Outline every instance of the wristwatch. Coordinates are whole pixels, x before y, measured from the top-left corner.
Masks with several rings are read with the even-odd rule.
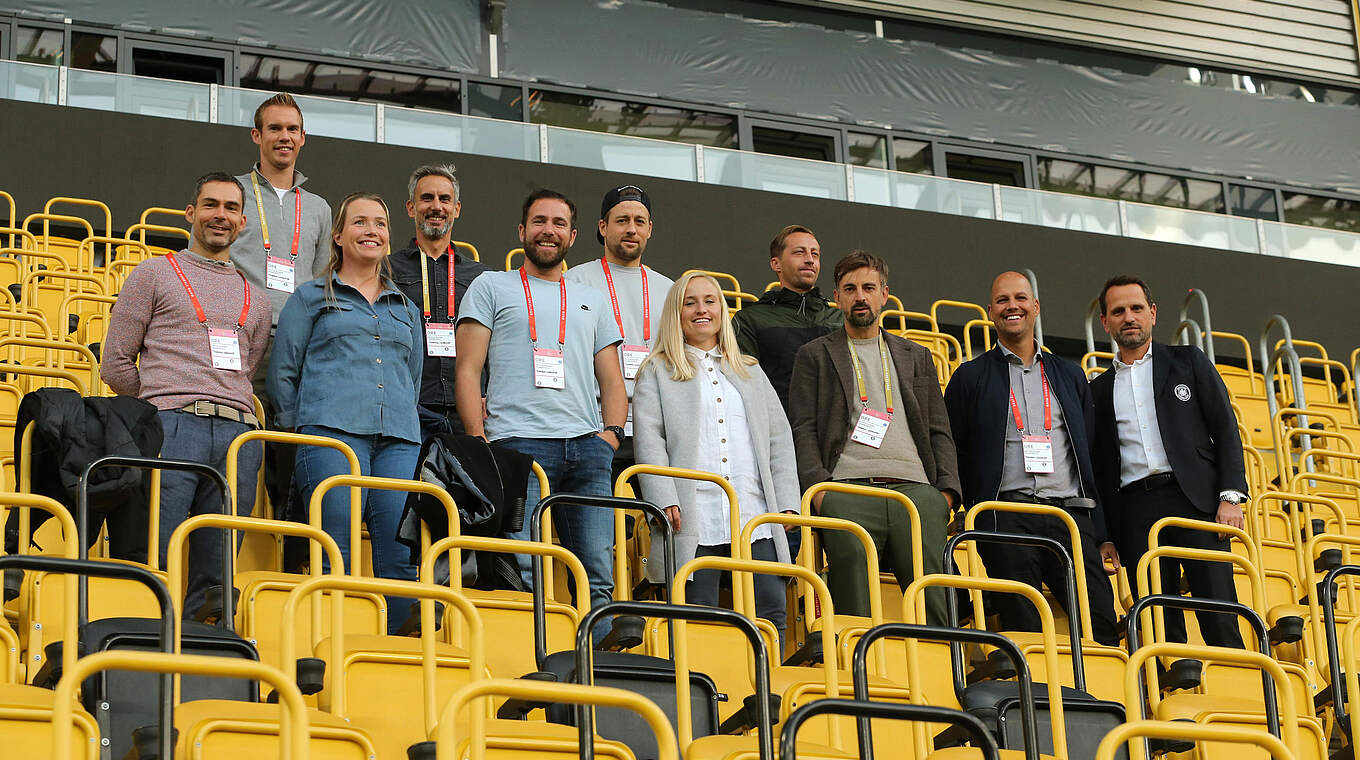
[[[1229,489],[1220,492],[1219,497],[1220,501],[1239,506],[1243,504],[1247,501],[1246,495],[1238,491]]]
[[[612,432],[616,437],[619,444],[621,444],[625,436],[625,431],[623,427],[616,425],[608,425],[604,427],[602,432]]]

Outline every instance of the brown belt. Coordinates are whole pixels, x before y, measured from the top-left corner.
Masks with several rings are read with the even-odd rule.
[[[201,417],[216,417],[246,424],[256,429],[260,427],[257,417],[251,413],[243,412],[233,407],[209,401],[198,400],[179,409]]]
[[[873,485],[895,485],[912,483],[913,482],[905,479],[892,477],[883,477],[873,476],[875,477],[855,478],[847,479],[847,482],[852,482],[865,483]]]

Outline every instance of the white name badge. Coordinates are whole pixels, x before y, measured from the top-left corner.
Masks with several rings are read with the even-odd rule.
[[[1052,442],[1050,436],[1022,436],[1022,443],[1025,473],[1054,473],[1054,462]]]
[[[242,370],[238,336],[234,330],[208,328],[212,366],[216,369],[225,370]]]
[[[888,430],[891,420],[889,415],[870,408],[864,408],[852,433],[851,440],[874,448],[880,448]]]
[[[625,379],[636,379],[641,365],[649,354],[649,349],[644,345],[622,345],[621,350],[622,366]]]
[[[433,357],[456,357],[455,325],[444,323],[433,323],[427,322],[425,326],[426,346],[427,355]]]
[[[272,256],[267,256],[266,283],[268,289],[291,293],[295,290],[295,263],[290,259]]]
[[[565,388],[565,370],[564,355],[561,350],[533,349],[534,377],[535,387],[542,388],[561,389]]]

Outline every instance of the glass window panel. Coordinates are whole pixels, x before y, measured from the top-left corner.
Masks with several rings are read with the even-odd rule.
[[[460,84],[457,80],[416,74],[369,70],[362,97],[401,105],[457,112],[461,110],[460,99]]]
[[[1064,189],[1055,184],[1044,187],[1065,192],[1082,192],[1086,194],[1135,202],[1222,213],[1225,209],[1221,183],[1118,167],[1092,165],[1090,189],[1080,190],[1076,189],[1086,187],[1084,178],[1073,179],[1071,189]],[[1069,167],[1061,166],[1069,162],[1054,161],[1054,167],[1048,170],[1051,184],[1054,177],[1062,178]],[[1041,165],[1041,177],[1044,170]]]
[[[58,70],[52,66],[0,61],[0,98],[56,105],[58,90]]]
[[[838,162],[840,157],[836,153],[834,136],[800,132],[789,129],[753,126],[751,150],[757,153],[769,154],[821,161]]]
[[[1279,214],[1274,190],[1231,184],[1229,188],[1229,194],[1231,205],[1231,211],[1232,215],[1275,221],[1279,221]]]
[[[994,205],[991,188],[985,184],[892,171],[884,171],[856,166],[853,170],[856,202],[868,203],[989,219],[994,217]]]
[[[474,82],[468,82],[468,111],[469,115],[517,121],[523,121],[523,89],[519,87],[504,86]]]
[[[1284,195],[1284,218],[1287,223],[1341,230],[1351,232],[1360,233],[1360,200],[1335,198],[1287,191]]]
[[[62,31],[57,29],[45,29],[19,26],[14,41],[14,56],[16,60],[23,62],[40,63],[60,66],[64,61],[64,36]]]
[[[688,145],[591,132],[548,127],[548,162],[560,164],[632,174],[638,174],[690,181],[696,180],[695,149]]]
[[[71,56],[69,65],[75,68],[109,72],[117,72],[117,37],[81,32],[71,32]]]
[[[946,153],[946,174],[951,178],[1019,187],[1025,187],[1024,164],[1019,161],[983,156],[978,156],[960,153]]]
[[[606,99],[585,95],[538,90],[530,90],[530,121],[583,130],[644,137],[717,147],[735,147],[737,142],[737,120],[734,116],[649,104]]]
[[[921,174],[933,174],[933,157],[931,143],[927,142],[902,138],[893,138],[894,167],[897,171]]]
[[[1040,157],[1036,162],[1036,167],[1040,189],[1056,192],[1084,195],[1095,195],[1095,174],[1097,167],[1087,163]]]
[[[830,199],[842,200],[846,199],[846,176],[843,165],[723,149],[705,150],[705,183]]]
[[[468,117],[447,113],[399,108],[388,108],[385,113],[385,142],[393,144],[530,161],[540,161],[538,128],[532,125]]]
[[[1085,197],[1077,197],[1067,194],[1043,192],[1020,188],[1002,187],[1001,192],[1002,213],[1001,220],[1115,235],[1119,234],[1119,215],[1117,201]]]
[[[259,89],[355,100],[374,101],[457,112],[461,110],[459,82],[454,79],[333,64],[243,53],[241,57],[241,86]]]
[[[850,164],[858,166],[867,166],[877,168],[888,168],[887,159],[887,140],[886,136],[851,132],[847,132],[847,150]]]
[[[196,55],[182,52],[134,46],[131,53],[132,61],[132,73],[139,75],[174,80],[224,85],[226,60],[221,56]]]
[[[80,107],[206,122],[208,118],[210,88],[205,84],[173,81],[73,69],[68,74],[68,105]]]

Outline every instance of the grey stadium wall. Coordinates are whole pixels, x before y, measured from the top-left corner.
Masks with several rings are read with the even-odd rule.
[[[758,292],[773,278],[768,266],[768,240],[784,224],[799,222],[814,229],[823,248],[822,290],[828,292],[834,259],[859,247],[884,255],[891,267],[890,288],[910,309],[925,310],[935,298],[983,301],[992,276],[1005,268],[1031,267],[1038,275],[1046,336],[1065,354],[1080,353],[1079,340],[1086,308],[1106,276],[1122,272],[1137,273],[1148,280],[1163,309],[1155,337],[1169,340],[1187,287],[1204,288],[1212,303],[1213,328],[1245,334],[1254,346],[1262,324],[1275,312],[1288,316],[1296,337],[1322,341],[1332,355],[1344,359],[1360,342],[1353,307],[1360,269],[1088,233],[527,162],[309,136],[299,163],[310,189],[334,203],[353,190],[379,191],[393,208],[393,244],[404,245],[413,229],[403,210],[406,176],[419,164],[431,161],[456,162],[464,204],[454,237],[476,244],[491,267],[502,268],[505,252],[517,246],[516,231],[522,198],[535,187],[553,187],[576,200],[581,231],[568,262],[589,260],[601,255],[593,233],[600,197],[611,185],[639,183],[651,194],[656,225],[646,261],[671,276],[689,268],[712,268],[736,274],[748,291]],[[117,229],[124,228],[149,206],[184,207],[195,176],[216,169],[242,174],[258,157],[246,129],[72,108],[0,100],[0,188],[13,193],[23,214],[38,211],[50,196],[68,195],[101,199],[111,205]],[[1237,358],[1241,349],[1223,345],[1219,354]]]

